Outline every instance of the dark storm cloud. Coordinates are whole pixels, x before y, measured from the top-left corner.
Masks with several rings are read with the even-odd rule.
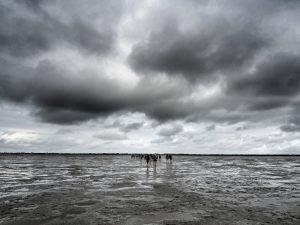
[[[133,46],[129,61],[133,69],[140,75],[152,76],[163,73],[169,77],[180,76],[194,84],[198,82],[205,82],[210,79],[215,81],[221,79],[227,87],[225,94],[229,96],[214,106],[217,110],[223,107],[230,111],[228,115],[214,115],[205,110],[195,117],[220,122],[220,121],[235,122],[241,121],[247,117],[242,111],[237,117],[229,110],[239,110],[243,108],[256,111],[267,110],[283,107],[290,104],[291,99],[299,93],[299,51],[295,45],[294,51],[278,52],[276,47],[281,48],[288,43],[282,42],[280,47],[275,44],[282,41],[280,34],[274,35],[277,31],[272,21],[282,17],[281,13],[291,12],[291,14],[299,11],[299,1],[276,1],[272,2],[264,1],[253,1],[249,2],[233,1],[226,5],[219,3],[211,6],[222,9],[217,14],[200,11],[196,3],[193,9],[189,9],[191,13],[200,18],[188,17],[191,21],[185,21],[184,17],[174,16],[169,8],[165,11],[168,16],[162,20],[154,18],[159,26],[153,28],[148,37]],[[156,110],[149,111],[150,115],[161,120],[183,118],[202,108],[193,107],[190,103],[182,107],[178,107],[178,100],[167,108],[161,107]],[[254,72],[247,72],[257,61],[261,61],[256,67]],[[184,29],[185,24],[193,24],[192,29]],[[293,34],[288,39],[292,42],[296,40]],[[290,22],[284,30],[288,31],[293,21]],[[230,96],[233,92],[238,98]],[[193,120],[193,116],[188,120]]]
[[[291,104],[293,97],[298,95],[300,90],[300,55],[287,54],[283,53],[279,53],[269,57],[258,64],[251,73],[244,74],[237,79],[231,79],[226,83],[228,84],[227,93],[246,97],[243,99],[250,99],[243,102],[244,105],[251,110],[268,110],[286,106]]]
[[[194,107],[186,103],[182,103],[178,99],[183,91],[179,91],[177,87],[183,88],[179,86],[165,89],[161,88],[162,91],[157,91],[159,84],[152,84],[148,83],[145,89],[143,81],[139,82],[135,88],[129,91],[121,84],[117,82],[112,82],[109,77],[100,76],[92,71],[81,71],[77,73],[72,72],[67,69],[57,65],[50,61],[43,61],[38,64],[36,68],[24,67],[14,67],[16,71],[12,69],[4,67],[0,75],[3,81],[0,85],[0,97],[4,99],[20,103],[29,103],[39,107],[33,114],[45,122],[64,124],[72,124],[108,115],[122,111],[136,111],[143,112],[149,116],[161,120],[167,120],[177,118],[181,118],[188,115],[192,112]],[[127,132],[141,127],[143,123],[135,123],[131,124],[120,124],[120,129]]]
[[[0,75],[3,81],[0,86],[0,97],[8,99],[17,102],[30,102],[40,107],[40,110],[35,114],[40,117],[44,121],[62,123],[69,123],[81,121],[91,118],[96,118],[99,114],[106,115],[119,110],[123,108],[125,103],[122,102],[121,93],[116,93],[117,86],[104,79],[98,78],[90,74],[72,74],[67,70],[55,66],[50,62],[44,61],[34,70],[27,68],[21,68],[17,69],[19,74],[6,74],[4,70]],[[26,74],[21,74],[25,72],[29,72]]]
[[[283,54],[279,54],[269,58],[258,65],[253,73],[247,74],[236,81],[232,85],[229,89],[231,91],[246,94],[251,94],[259,96],[283,97],[288,96],[293,96],[298,94],[300,90],[300,55]]]
[[[204,3],[189,1],[179,10],[175,4],[181,4],[180,0],[174,3],[162,5],[166,8],[158,11],[156,16],[150,15],[151,19],[156,21],[149,31],[149,35],[133,46],[129,59],[130,64],[138,73],[143,75],[148,74],[153,75],[159,73],[164,73],[170,76],[181,76],[193,82],[197,80],[213,76],[215,73],[222,74],[229,74],[243,69],[245,65],[251,64],[257,56],[271,46],[273,42],[273,38],[267,30],[263,22],[268,21],[274,14],[274,10],[281,10],[288,7],[280,1],[271,3],[267,1],[232,1],[228,2],[208,1]],[[184,16],[187,10],[190,16]]]
[[[151,117],[153,112],[164,112],[175,115],[180,111],[187,111],[188,109],[176,109],[175,105],[163,101],[176,97],[179,93],[176,88],[162,92],[156,91],[157,85],[150,87],[148,83],[147,92],[142,84],[138,84],[133,90],[127,91],[122,85],[117,82],[113,82],[104,76],[99,76],[91,71],[82,71],[78,73],[74,73],[49,61],[42,61],[36,68],[24,67],[12,67],[16,69],[2,67],[3,71],[0,74],[2,81],[0,85],[0,97],[4,99],[20,103],[29,103],[38,107],[34,114],[45,122],[64,124],[72,124],[96,118],[100,116],[106,116],[121,111],[137,111],[144,112]],[[122,124],[121,129],[128,131],[139,128],[143,124],[137,124]],[[161,115],[155,118],[162,119]]]
[[[255,54],[267,45],[267,40],[259,34],[256,27],[252,24],[244,24],[244,27],[239,28],[229,33],[227,29],[228,24],[215,24],[213,30],[207,33],[197,32],[189,34],[183,33],[178,30],[178,25],[172,23],[158,31],[153,31],[150,35],[149,39],[146,43],[142,43],[135,45],[130,56],[130,62],[133,67],[138,73],[159,72],[164,72],[170,75],[181,75],[192,81],[211,75],[212,73],[228,69],[234,70],[243,66],[243,64],[252,59]]]
[[[75,124],[84,121],[91,120],[91,119],[99,117],[99,115],[98,114],[82,111],[75,111],[73,108],[72,110],[55,108],[43,108],[39,110],[33,114],[42,120],[41,121],[50,123],[65,124]]]
[[[32,96],[31,98],[35,103],[44,108],[63,109],[93,113],[101,112],[105,114],[121,109],[123,105],[120,95],[121,94],[114,90],[119,87],[104,78],[100,78],[88,72],[84,72],[81,74],[73,74],[66,70],[56,67],[48,62],[43,62],[37,69],[37,73],[34,79],[35,84],[32,90]]]
[[[61,18],[48,9],[45,1],[10,1],[2,1],[0,4],[0,49],[2,54],[10,55],[14,57],[21,57],[30,56],[50,49],[56,47],[67,45],[97,54],[102,54],[108,52],[112,47],[115,35],[115,28],[111,21],[117,21],[108,16],[104,15],[103,19],[98,27],[93,26],[85,17],[89,18],[84,15],[78,16],[72,14],[68,15],[68,10],[64,11],[68,20]],[[106,1],[101,1],[102,3],[99,13],[104,13],[107,9],[112,7],[114,3],[110,3]],[[39,10],[30,10],[32,7]],[[80,8],[78,8],[78,13],[81,13]],[[55,0],[53,3],[59,6]],[[66,8],[72,6],[66,4]],[[116,18],[119,16],[116,13]],[[52,3],[47,2],[48,5]],[[76,1],[74,5],[76,6]]]
[[[4,99],[9,100],[15,102],[25,102],[30,92],[30,81],[32,81],[32,73],[34,72],[31,68],[17,64],[8,60],[0,58],[0,69],[1,67],[0,76],[0,95],[1,99]]]
[[[34,10],[36,10],[40,9],[40,5],[41,6],[43,2],[47,1],[45,0],[18,0],[16,1],[20,4],[22,4]]]
[[[259,112],[290,105],[291,100],[299,94],[299,64],[300,54],[296,44],[297,29],[291,29],[295,24],[296,12],[300,10],[299,1],[234,1],[223,3],[216,1],[205,1],[200,4],[196,1],[165,1],[153,7],[139,3],[136,9],[142,8],[141,16],[122,1],[98,1],[94,0],[82,1],[70,1],[14,0],[16,1],[0,1],[0,99],[4,100],[34,106],[33,115],[45,122],[64,124],[73,124],[120,112],[141,112],[161,122],[179,119],[234,123],[247,119],[246,110],[255,111],[255,119],[259,121]],[[197,85],[220,85],[221,93],[205,97],[209,90],[199,91]],[[141,128],[143,123],[133,122],[129,124],[119,124],[119,130],[126,133]],[[125,70],[113,66],[125,60],[124,67],[131,67],[136,74],[129,76]],[[170,131],[159,132],[163,136],[171,136],[182,131],[178,127]],[[119,56],[123,50],[132,47],[125,56]],[[277,29],[273,20],[283,21]],[[94,60],[95,68],[90,68],[89,60]],[[123,28],[127,23],[133,26],[128,30]],[[127,85],[127,80],[135,80],[134,84]],[[74,53],[76,60],[67,58]],[[120,74],[111,74],[106,71],[112,71]],[[140,25],[139,17],[143,18]]]
[[[289,98],[281,97],[263,97],[260,99],[256,99],[253,101],[251,101],[247,104],[249,104],[248,109],[253,110],[269,110],[277,108],[282,107],[288,104],[290,100]]]

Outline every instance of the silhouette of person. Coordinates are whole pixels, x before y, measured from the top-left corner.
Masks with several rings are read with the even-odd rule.
[[[150,160],[150,156],[147,154],[145,157],[145,159],[148,166]]]

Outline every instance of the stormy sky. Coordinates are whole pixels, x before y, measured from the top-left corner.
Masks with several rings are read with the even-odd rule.
[[[300,0],[166,0],[162,1],[108,0],[0,0],[0,151],[5,152],[141,152],[271,154],[300,154]]]

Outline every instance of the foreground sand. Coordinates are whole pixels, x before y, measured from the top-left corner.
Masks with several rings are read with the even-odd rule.
[[[174,224],[183,225],[208,224],[300,224],[300,157],[175,157],[172,164],[163,160],[155,165],[146,166],[144,162],[124,156],[0,156],[0,224],[35,225],[45,224],[50,225],[70,224],[75,225],[101,224],[110,225]]]

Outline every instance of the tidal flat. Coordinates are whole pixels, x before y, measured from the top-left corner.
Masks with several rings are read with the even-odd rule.
[[[122,155],[26,155],[1,154],[0,159],[0,225],[7,225],[143,225],[194,225],[199,224],[214,225],[235,224],[242,225],[253,224],[257,225],[266,224],[279,225],[300,224],[300,156],[174,156],[172,163],[165,160],[164,155],[156,164],[152,162],[147,166],[144,160],[130,158],[130,156]]]

